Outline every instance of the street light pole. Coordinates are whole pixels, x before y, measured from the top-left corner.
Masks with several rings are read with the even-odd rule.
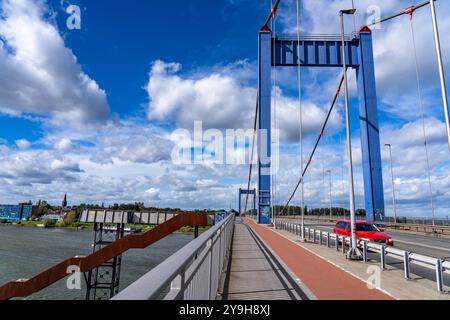
[[[329,173],[329,188],[330,204],[330,220],[332,220],[332,185],[331,170],[326,171]]]
[[[443,103],[446,124],[449,150],[450,152],[450,118],[448,106],[448,102],[446,84],[443,64],[442,57],[440,40],[435,7],[434,0],[430,0],[430,4],[433,26],[434,36],[437,58],[441,87]]]
[[[350,204],[351,226],[351,247],[347,254],[347,258],[351,260],[362,260],[362,255],[357,246],[356,228],[355,205],[354,185],[352,153],[349,108],[349,100],[348,87],[346,55],[344,20],[344,14],[352,15],[357,11],[354,9],[350,9],[348,10],[340,10],[340,16],[341,24],[342,58],[344,82],[345,104],[346,121],[347,149],[348,166],[349,176],[349,190]]]
[[[393,167],[392,152],[392,148],[391,144],[387,144],[385,145],[389,148],[390,158],[391,173],[392,183],[392,190],[393,204],[394,222],[396,225],[397,223],[397,211],[396,204],[395,187],[394,176]]]
[[[356,17],[353,13],[353,18],[354,32],[356,32]],[[356,11],[354,0],[352,0],[352,9]]]

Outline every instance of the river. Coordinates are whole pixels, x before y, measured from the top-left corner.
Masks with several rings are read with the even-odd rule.
[[[63,260],[78,255],[85,255],[91,253],[91,246],[93,239],[93,231],[78,231],[66,229],[46,229],[31,227],[23,227],[7,225],[0,225],[0,286],[12,280],[32,277]],[[131,250],[123,255],[120,288],[122,289],[129,285],[163,261],[193,239],[193,235],[179,234],[173,234],[143,250]],[[66,286],[66,280],[64,279],[55,284],[27,298],[33,300],[80,300],[85,298],[85,285],[83,279],[82,290],[68,290]]]

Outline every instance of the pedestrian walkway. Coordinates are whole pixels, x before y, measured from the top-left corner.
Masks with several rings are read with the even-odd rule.
[[[242,222],[240,218],[236,219],[234,233],[231,246],[230,257],[222,279],[220,294],[222,300],[292,300],[309,299],[306,295],[285,272],[282,268],[270,255],[270,253],[258,239],[250,228]]]
[[[390,300],[394,298],[377,289],[370,289],[365,282],[303,248],[292,241],[275,232],[267,226],[259,225],[250,219],[245,218],[244,223],[252,228],[256,233],[274,252],[283,262],[315,296],[320,300]]]

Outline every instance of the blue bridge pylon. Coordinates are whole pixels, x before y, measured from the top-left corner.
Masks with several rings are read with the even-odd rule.
[[[298,67],[298,58],[300,54],[301,67],[337,67],[342,68],[341,40],[339,36],[319,36],[311,35],[300,39],[288,38],[277,38],[273,39],[271,30],[266,26],[261,29],[259,33],[259,118],[258,156],[259,160],[258,187],[258,196],[259,224],[271,224],[271,209],[271,104],[272,83],[271,78],[272,67]],[[368,221],[383,221],[385,217],[381,154],[380,145],[376,88],[372,36],[371,30],[367,27],[363,27],[359,33],[346,37],[347,66],[356,71],[358,92],[364,181],[365,205]]]
[[[251,195],[253,196],[252,203],[253,215],[256,211],[256,189],[251,190],[247,190],[239,189],[239,213],[241,216],[242,212],[242,204],[241,206],[242,200],[242,195],[247,195],[245,196]]]

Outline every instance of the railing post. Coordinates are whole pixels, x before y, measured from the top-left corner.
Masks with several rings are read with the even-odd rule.
[[[229,237],[226,226],[225,224],[223,230],[224,236],[224,240],[225,238],[224,245],[224,257],[228,258],[229,257],[228,244]],[[223,272],[223,267],[222,270]]]
[[[185,293],[185,269],[183,269],[180,275],[174,279],[171,283],[171,291],[175,290],[179,292],[178,293],[175,297],[176,300],[186,300]]]
[[[342,253],[346,254],[344,253],[346,253],[346,238],[344,235],[342,238]]]
[[[326,239],[327,243],[326,241],[327,247],[328,249],[330,246],[330,234],[331,233],[327,232],[327,238]]]
[[[317,230],[313,229],[313,242],[315,245],[316,241],[316,231]]]
[[[337,233],[335,236],[335,245],[336,251],[339,251],[339,236]]]
[[[212,296],[211,298],[212,292],[212,277],[213,271],[212,273],[213,257],[213,239],[212,237],[209,241],[209,247],[210,245],[209,252],[209,258],[208,265],[209,263],[208,270],[208,279],[209,283],[208,288],[208,299],[211,300],[212,300]]]
[[[222,232],[222,228],[220,228],[219,231],[219,258],[218,275],[220,278],[220,274],[222,271],[222,266],[223,262],[222,259],[223,253],[222,249],[223,245],[222,243],[223,241]]]
[[[436,264],[436,276],[437,288],[438,292],[442,293],[443,291],[443,273],[442,262],[443,262],[441,259],[437,259]]]
[[[367,263],[369,259],[368,258],[368,243],[365,239],[363,242],[363,260],[366,264]]]
[[[386,264],[385,260],[386,256],[386,248],[383,244],[381,247],[381,254],[380,252],[381,258],[380,256],[381,260],[381,266],[382,270],[385,270],[386,268]]]
[[[405,279],[410,279],[410,256],[409,258],[410,253],[406,251],[404,253],[404,273]]]

